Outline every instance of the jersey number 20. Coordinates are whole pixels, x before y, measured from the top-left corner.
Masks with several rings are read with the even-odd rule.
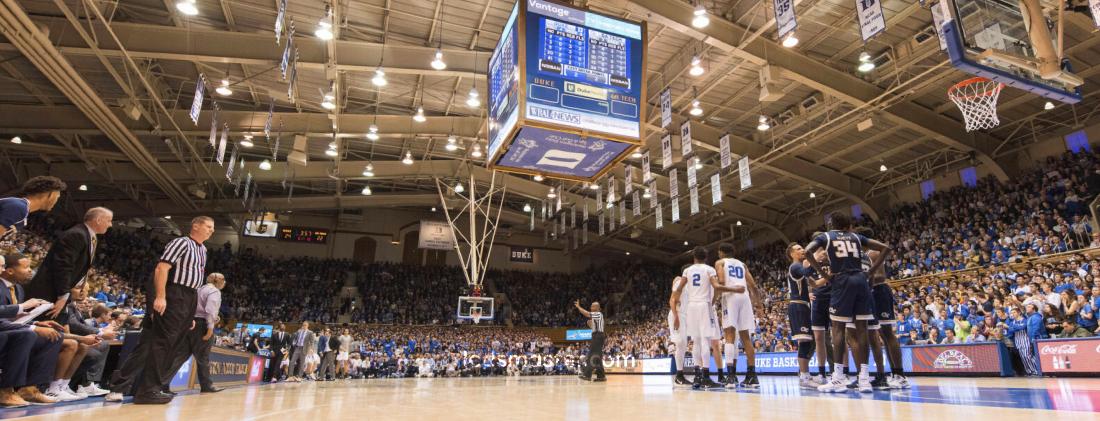
[[[743,268],[736,266],[730,266],[728,269],[728,276],[738,279],[744,279],[744,273]]]
[[[840,258],[847,257],[851,257],[860,258],[860,250],[857,244],[851,241],[838,241],[834,243],[836,244],[835,255]]]

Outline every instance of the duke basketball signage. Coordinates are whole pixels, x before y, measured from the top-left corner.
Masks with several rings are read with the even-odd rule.
[[[530,247],[516,247],[512,246],[510,250],[509,260],[512,262],[521,263],[534,263],[535,257],[535,250]]]
[[[1037,343],[1042,372],[1046,374],[1056,375],[1069,373],[1076,374],[1095,374],[1100,373],[1100,338],[1083,338],[1079,339],[1066,339],[1042,340]]]

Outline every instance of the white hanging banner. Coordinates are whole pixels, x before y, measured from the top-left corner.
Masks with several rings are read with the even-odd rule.
[[[564,193],[560,187],[560,185],[558,191],[559,193],[556,197],[555,213],[561,211],[562,203],[562,197]]]
[[[535,227],[535,213],[532,209],[532,212],[528,212],[530,213],[530,231],[533,232]]]
[[[671,124],[672,120],[671,87],[663,91],[660,98],[661,104],[661,128],[667,128]]]
[[[609,232],[614,231],[616,226],[615,217],[615,209],[614,205],[610,205],[607,209],[606,214],[607,212],[609,228]]]
[[[697,214],[699,211],[699,194],[697,186],[692,186],[689,191],[690,207],[690,214],[693,215]]]
[[[190,110],[189,115],[194,124],[197,125],[204,99],[205,87],[205,79],[203,74],[200,74],[198,79],[196,82],[196,87],[193,100],[193,103]]]
[[[693,187],[696,186],[697,178],[697,171],[695,166],[692,162],[688,162],[687,167],[687,182],[689,187]]]
[[[662,147],[662,168],[667,171],[672,165],[672,142],[670,134],[665,134],[661,141]]]
[[[783,40],[789,32],[793,32],[797,25],[795,14],[794,0],[773,0],[774,12],[778,34],[778,39]]]
[[[720,203],[723,195],[721,191],[720,180],[720,174],[716,173],[712,175],[711,180],[712,205],[716,205]]]
[[[669,182],[670,184],[669,189],[669,193],[670,197],[675,198],[678,196],[678,173],[677,169],[672,169],[669,174]]]
[[[604,206],[603,194],[603,190],[597,190],[596,199],[596,209],[593,209],[598,213],[602,212],[601,211],[601,207]]]
[[[582,242],[587,245],[588,239],[588,235],[589,231],[588,230],[586,225],[581,231],[582,231]]]
[[[579,242],[578,240],[579,234],[577,230],[573,230],[571,235],[573,244],[573,249],[576,250],[579,248]]]
[[[663,206],[656,206],[655,211],[655,215],[656,229],[661,229],[663,226]]]
[[[732,161],[729,142],[730,138],[730,134],[724,134],[720,139],[720,152],[721,168],[724,169],[728,168],[731,165]]]
[[[226,176],[227,180],[232,180],[235,169],[235,164],[237,160],[238,152],[238,147],[235,145],[230,157],[227,168]]]
[[[671,209],[671,220],[674,224],[680,220],[680,212],[679,205],[677,197],[673,197],[670,201]]]
[[[693,151],[692,146],[692,139],[690,121],[685,121],[681,126],[681,156],[686,160],[687,157],[691,155]]]
[[[249,171],[245,180],[244,189],[242,197],[242,201],[246,201],[249,196],[250,189],[252,182],[252,175]]]
[[[542,201],[541,212],[541,221],[539,222],[545,223],[546,220],[549,207],[548,203],[544,201]]]
[[[274,26],[276,44],[280,44],[283,30],[285,14],[287,5],[287,0],[279,0],[277,7],[278,11]]]
[[[1095,26],[1100,29],[1100,0],[1089,0],[1089,9],[1094,19]]]
[[[605,235],[604,214],[605,213],[598,213],[597,217],[598,219],[598,233],[601,237]]]
[[[265,136],[270,136],[272,125],[273,113],[275,104],[274,103],[274,98],[272,98],[270,104],[264,128],[264,132]]]
[[[749,165],[749,156],[744,156],[739,160],[738,165],[739,175],[741,187],[742,191],[752,186]]]
[[[635,190],[632,195],[632,210],[633,216],[637,217],[641,215],[641,205],[640,200],[641,196],[639,191]]]
[[[217,142],[217,116],[218,108],[216,104],[215,104],[213,113],[211,119],[211,124],[209,138],[209,143],[211,147],[215,147]]]
[[[884,31],[886,26],[880,0],[855,0],[857,12],[862,38],[865,43],[871,38]]]
[[[584,224],[587,228],[587,224],[589,220],[589,215],[588,204],[589,203],[585,202],[582,214],[582,224]]]
[[[619,203],[619,219],[620,225],[625,226],[627,217],[626,212],[626,200],[621,200]]]
[[[607,203],[609,206],[614,204],[616,200],[616,185],[614,176],[608,176],[607,191],[608,189]]]
[[[650,155],[648,149],[642,156],[642,170],[643,174],[642,183],[647,184],[651,181],[652,175],[650,165]]]
[[[652,209],[658,207],[658,196],[656,188],[656,181],[654,181],[649,184],[650,195],[650,208]]]
[[[624,189],[624,196],[632,193],[634,189],[633,182],[633,172],[634,174],[633,167],[626,166],[625,170]]]
[[[224,165],[224,161],[225,155],[228,139],[228,126],[223,126],[223,130],[221,134],[216,157],[216,162],[220,165]]]
[[[572,228],[576,228],[577,224],[577,215],[575,206],[571,206],[570,209],[570,222],[569,227]]]

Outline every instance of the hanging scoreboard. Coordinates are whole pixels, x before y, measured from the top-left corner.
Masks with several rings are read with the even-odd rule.
[[[645,113],[645,24],[628,21],[545,0],[520,0],[515,7],[489,63],[489,166],[494,169],[574,180],[592,181],[633,152],[644,140],[642,117]]]

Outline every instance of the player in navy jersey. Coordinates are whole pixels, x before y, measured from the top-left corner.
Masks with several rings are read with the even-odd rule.
[[[891,375],[885,378],[886,388],[893,389],[906,389],[910,387],[909,383],[904,374],[899,340],[892,329],[896,323],[895,308],[895,303],[892,290],[887,281],[887,277],[884,267],[880,266],[876,272],[868,274],[872,288],[875,316],[879,326],[878,335],[882,346],[876,352],[881,353],[884,347],[891,369]],[[880,356],[876,356],[876,364],[879,364],[878,375],[882,377],[882,361]],[[876,258],[879,252],[869,251],[867,254],[872,261]],[[880,384],[875,388],[882,388]]]
[[[792,262],[787,273],[787,284],[789,297],[788,304],[788,315],[792,337],[798,344],[799,382],[800,386],[805,389],[815,389],[821,385],[812,379],[809,372],[809,362],[814,350],[814,339],[811,333],[810,281],[813,270],[803,265],[805,252],[801,245],[792,242],[787,248],[787,254]]]
[[[826,381],[826,365],[832,361],[832,356],[831,337],[828,329],[830,325],[828,307],[831,296],[831,287],[823,278],[809,263],[807,258],[803,263],[803,267],[808,270],[807,275],[812,288],[811,295],[811,329],[814,338],[816,359],[818,371],[815,380],[823,385]],[[816,252],[815,258],[820,262],[826,260],[826,252],[824,248],[819,248]],[[822,233],[818,232],[812,236],[816,237]]]
[[[850,216],[837,213],[830,218],[831,230],[815,238],[806,248],[809,264],[820,273],[825,272],[813,254],[822,247],[826,250],[829,272],[823,275],[832,288],[829,309],[833,336],[832,341],[834,353],[834,371],[831,379],[818,390],[824,392],[842,392],[847,390],[847,383],[843,372],[846,356],[843,352],[846,323],[855,323],[851,333],[855,336],[856,347],[853,351],[856,362],[859,366],[858,391],[866,393],[873,391],[868,370],[868,339],[867,322],[873,319],[871,290],[867,275],[863,270],[861,258],[865,248],[882,252],[872,263],[870,273],[876,272],[882,264],[890,249],[887,245],[853,232]]]

